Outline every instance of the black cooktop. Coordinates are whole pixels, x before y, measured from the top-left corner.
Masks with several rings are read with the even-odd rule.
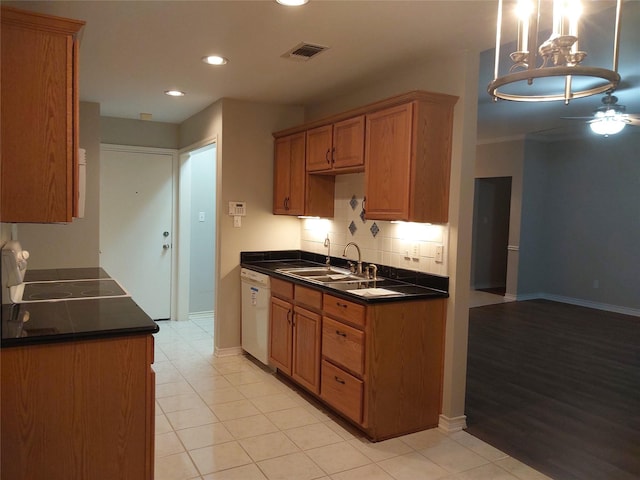
[[[22,298],[22,302],[35,302],[57,300],[67,300],[97,298],[103,298],[127,296],[127,292],[113,279],[106,279],[101,279],[68,280],[54,281],[32,282],[25,283]]]

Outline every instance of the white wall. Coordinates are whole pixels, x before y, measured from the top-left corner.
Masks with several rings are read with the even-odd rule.
[[[23,248],[30,251],[29,269],[72,267],[90,267],[99,265],[99,171],[100,149],[100,107],[98,103],[80,102],[80,147],[86,149],[87,165],[87,191],[85,209],[85,218],[75,219],[70,224],[18,224],[18,237]]]
[[[189,159],[191,174],[191,197],[190,214],[191,220],[190,245],[189,313],[210,312],[214,310],[215,227],[216,219],[215,205],[216,169],[216,146],[211,148],[200,150],[190,155]],[[200,220],[199,215],[204,214],[204,220]]]
[[[640,242],[640,164],[637,153],[640,147],[640,134],[630,130],[624,134],[608,137],[590,136],[585,138],[547,144],[527,140],[524,175],[522,229],[524,249],[521,253],[520,283],[518,294],[524,296],[544,296],[572,303],[640,315],[640,294],[637,287],[640,264],[638,249]]]
[[[101,117],[101,142],[106,144],[140,146],[174,149],[178,149],[179,125],[169,123],[110,117]]]

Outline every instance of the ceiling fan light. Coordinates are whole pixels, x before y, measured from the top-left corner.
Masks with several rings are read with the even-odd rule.
[[[594,121],[589,124],[592,131],[597,134],[607,136],[616,134],[622,131],[626,124],[624,121],[610,117],[603,117]]]

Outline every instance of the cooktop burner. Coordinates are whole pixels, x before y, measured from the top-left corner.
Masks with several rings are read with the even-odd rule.
[[[128,296],[128,293],[113,279],[93,279],[89,280],[54,281],[36,282],[25,282],[21,303],[62,300],[78,300],[92,298],[104,298]]]

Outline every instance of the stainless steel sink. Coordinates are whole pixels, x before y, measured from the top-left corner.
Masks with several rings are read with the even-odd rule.
[[[366,281],[368,280],[362,276],[356,275],[348,270],[335,267],[313,267],[307,268],[303,267],[301,268],[286,268],[275,270],[280,273],[303,279],[309,281],[323,284],[346,283],[356,283]]]

